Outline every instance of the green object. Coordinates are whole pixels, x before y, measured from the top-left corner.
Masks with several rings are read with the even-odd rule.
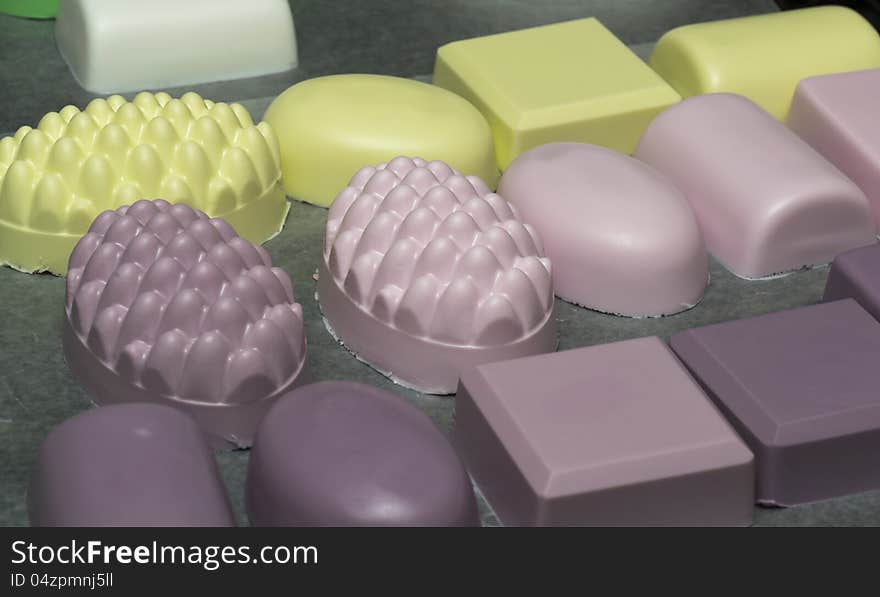
[[[14,16],[41,19],[50,19],[55,17],[60,0],[0,0],[0,13],[6,13]]]

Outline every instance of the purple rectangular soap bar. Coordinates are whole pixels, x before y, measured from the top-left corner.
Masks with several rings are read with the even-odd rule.
[[[754,476],[752,454],[661,340],[651,337],[482,365],[463,374],[456,399],[455,441],[466,466],[504,525],[748,525],[752,519]]]
[[[880,320],[880,245],[872,245],[847,252],[837,257],[833,263],[826,284],[823,301],[828,302],[848,298],[854,299],[876,319]]]
[[[688,330],[673,336],[670,344],[754,451],[757,470],[757,497],[760,502],[782,505],[791,505],[880,488],[880,394],[875,373],[880,362],[880,325],[851,298]]]

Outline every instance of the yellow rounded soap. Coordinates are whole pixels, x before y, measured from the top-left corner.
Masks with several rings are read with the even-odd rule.
[[[327,207],[361,167],[390,160],[399,155],[414,155],[429,160],[442,160],[466,175],[477,175],[494,188],[498,176],[490,127],[482,114],[466,100],[444,89],[414,80],[379,75],[347,74],[315,78],[294,85],[279,96],[269,107],[264,117],[279,139],[284,189],[290,197]]]
[[[290,209],[281,186],[280,153],[272,129],[264,122],[255,124],[244,106],[206,100],[191,91],[176,99],[165,93],[140,92],[129,102],[119,95],[92,100],[84,110],[71,105],[45,115],[36,128],[21,126],[14,136],[0,139],[0,263],[27,272],[47,271],[64,275],[73,247],[99,213],[144,199],[160,198],[189,205],[214,217],[223,217],[243,238],[259,244],[278,234]]]

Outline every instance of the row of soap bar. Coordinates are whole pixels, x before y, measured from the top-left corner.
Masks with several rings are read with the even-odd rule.
[[[793,505],[880,488],[880,401],[873,374],[880,351],[880,323],[873,317],[880,313],[880,248],[875,246],[850,252],[836,260],[822,304],[683,331],[672,336],[669,347],[657,338],[644,338],[478,366],[463,375],[456,398],[455,442],[469,471],[503,523],[511,525],[750,524],[753,504]]]
[[[511,525],[749,524],[754,502],[793,505],[880,487],[876,455],[880,445],[880,402],[873,383],[873,366],[880,353],[880,325],[858,302],[880,313],[880,247],[869,247],[842,255],[834,264],[823,304],[685,331],[671,337],[671,349],[655,337],[479,365],[462,375],[455,407],[455,443],[463,462],[503,523]],[[386,392],[357,383],[327,382],[301,387],[276,400],[258,425],[248,473],[246,507],[254,525],[476,525],[479,521],[470,481],[454,451],[424,413]],[[235,523],[203,431],[185,412],[161,404],[129,403],[89,410],[57,426],[44,441],[28,492],[31,524],[53,526],[146,525],[227,526]]]
[[[606,146],[628,154],[634,150],[643,130],[655,115],[684,97],[723,92],[746,96],[779,120],[785,120],[797,83],[808,77],[880,67],[880,37],[867,21],[850,9],[835,6],[804,9],[689,25],[669,31],[659,40],[647,65],[595,19],[584,19],[450,43],[438,49],[433,82],[468,99],[485,115],[492,128],[499,167],[505,169],[519,154],[550,141],[581,141]]]
[[[266,415],[260,425],[248,468],[246,498],[249,520],[254,526],[476,526],[479,520],[472,484],[453,448],[423,412],[390,393],[369,386],[347,382],[323,382],[301,387],[283,397]],[[32,476],[28,495],[30,523],[35,526],[234,526],[235,521],[209,445],[193,419],[179,410],[156,404],[132,403],[100,407],[72,417],[52,430],[43,443]]]

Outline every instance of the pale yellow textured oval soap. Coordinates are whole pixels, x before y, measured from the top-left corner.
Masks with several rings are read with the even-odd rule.
[[[290,197],[327,207],[360,168],[385,162],[399,155],[413,155],[429,160],[443,160],[466,175],[477,175],[494,188],[498,176],[491,133],[487,122],[480,112],[464,99],[444,89],[414,80],[378,75],[348,74],[316,78],[299,83],[282,93],[269,107],[263,119],[271,125],[279,140],[284,187]]]
[[[225,218],[242,237],[259,244],[280,232],[290,208],[280,184],[281,174],[277,141],[268,123],[255,124],[242,105],[211,102],[191,92],[176,99],[167,94],[141,92],[130,103],[118,95],[92,101],[83,111],[72,105],[44,115],[36,128],[22,126],[13,137],[0,138],[0,262],[26,272],[43,271],[65,274],[71,250],[99,212],[150,198],[186,203],[212,216]]]

